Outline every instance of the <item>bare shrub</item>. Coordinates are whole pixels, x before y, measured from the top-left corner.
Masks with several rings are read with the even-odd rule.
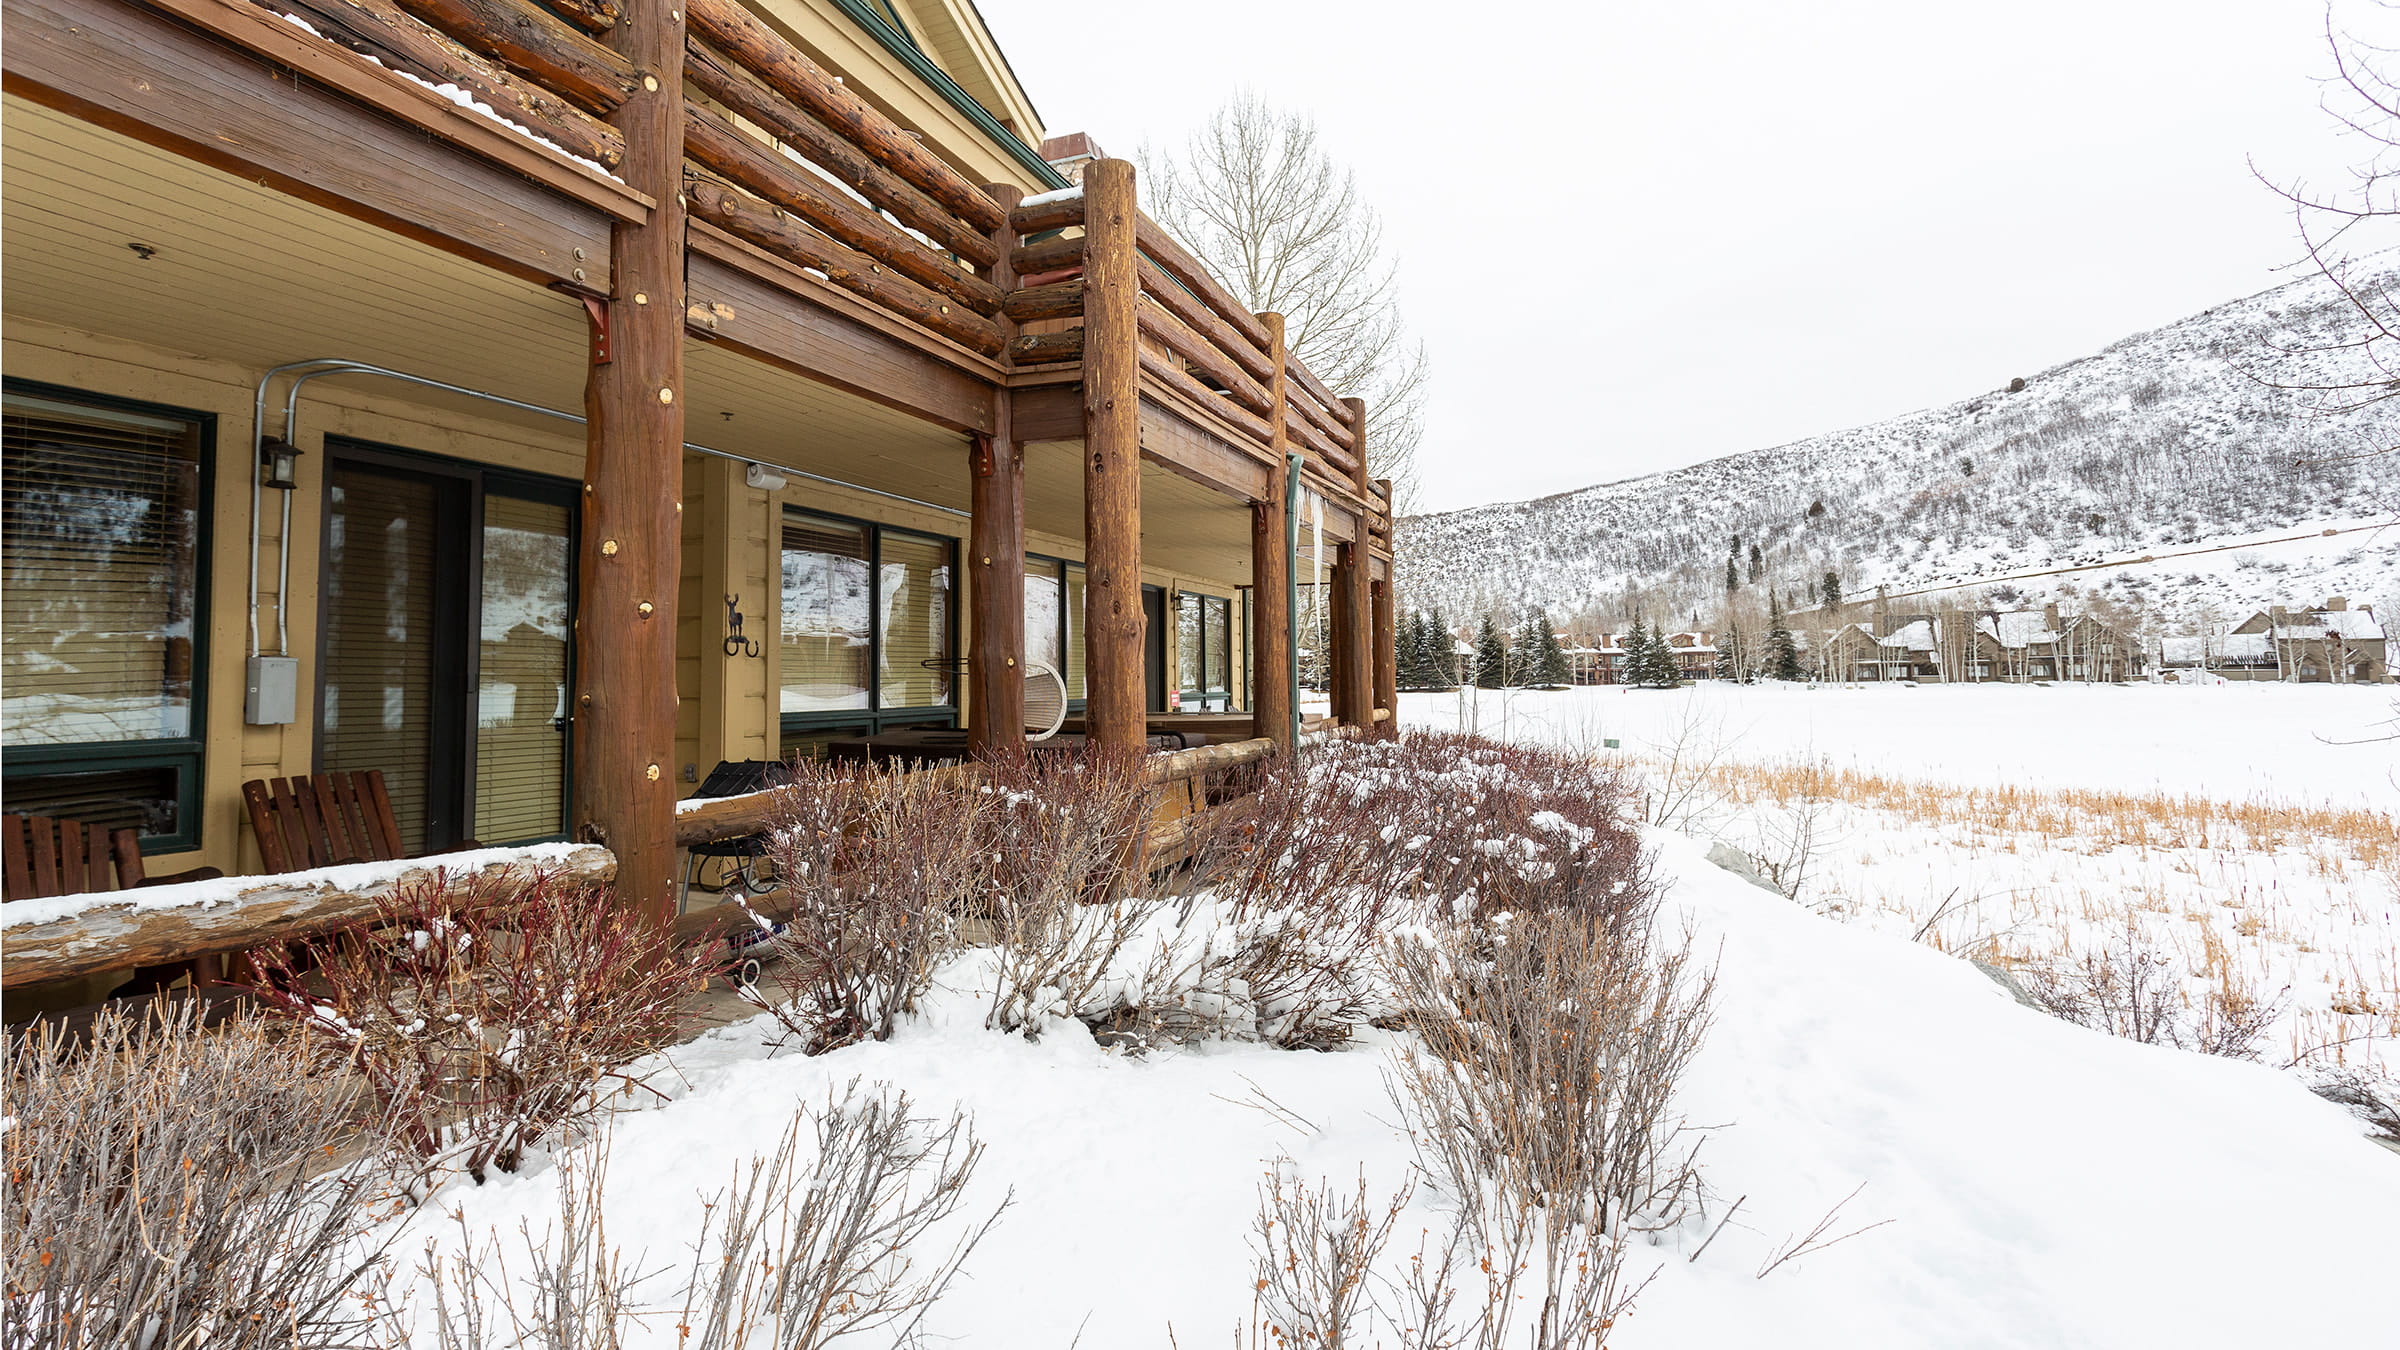
[[[1398,1058],[1392,1092],[1418,1149],[1420,1167],[1455,1201],[1457,1221],[1434,1260],[1417,1257],[1399,1293],[1411,1309],[1450,1308],[1450,1331],[1421,1345],[1527,1346],[1548,1350],[1601,1345],[1643,1287],[1626,1283],[1625,1258],[1630,1236],[1682,1223],[1701,1193],[1693,1145],[1673,1107],[1676,1083],[1706,1034],[1714,973],[1695,969],[1687,946],[1663,950],[1652,940],[1653,908],[1646,900],[1630,905],[1505,912],[1396,948],[1395,977],[1418,1040]]]
[[[1378,1322],[1389,1322],[1377,1267],[1414,1189],[1405,1188],[1380,1205],[1371,1201],[1363,1172],[1351,1194],[1324,1183],[1314,1187],[1286,1175],[1289,1160],[1279,1161],[1269,1181],[1260,1187],[1260,1205],[1251,1238],[1255,1261],[1253,1333],[1295,1350],[1340,1350],[1377,1344]]]
[[[491,1168],[514,1172],[529,1147],[606,1109],[609,1084],[632,1088],[620,1069],[671,1042],[682,1003],[705,974],[608,889],[566,884],[548,872],[458,875],[438,870],[429,880],[401,888],[383,902],[377,918],[308,944],[300,957],[280,949],[258,954],[263,968],[255,990],[269,1008],[293,1020],[326,1050],[362,1074],[399,1150],[454,1163],[481,1182]]]
[[[1465,1202],[1487,1181],[1504,1197],[1567,1213],[1601,1231],[1675,1224],[1698,1185],[1672,1104],[1675,1085],[1706,1033],[1714,973],[1695,969],[1688,946],[1660,951],[1648,940],[1647,925],[1614,924],[1591,915],[1560,911],[1400,946],[1395,966],[1419,1044],[1400,1060],[1399,1086],[1436,1176]]]
[[[342,1092],[251,1016],[204,1030],[192,1006],[179,1003],[141,1014],[105,1009],[82,1041],[45,1027],[12,1040],[6,1076],[6,1300],[5,1344],[13,1350],[78,1350],[147,1345],[302,1350],[358,1343],[381,1285],[381,1246],[367,1235],[375,1194],[356,1167],[310,1177],[361,1138]]]
[[[792,905],[783,927],[758,950],[772,958],[764,972],[782,997],[758,1000],[811,1056],[863,1040],[888,1040],[900,1016],[914,1010],[927,988],[934,965],[956,942],[956,907],[973,889],[990,808],[986,797],[961,791],[940,776],[853,765],[796,764],[795,782],[778,797],[779,813],[767,846]]]
[[[1139,757],[1094,750],[1083,754],[1050,753],[1003,758],[987,765],[986,809],[976,817],[977,877],[970,911],[987,927],[994,947],[995,989],[988,1021],[992,1028],[1035,1036],[1050,1017],[1100,1019],[1123,1007],[1124,957],[1130,944],[1164,911],[1167,902],[1147,887],[1130,886],[1153,809]]]
[[[436,1350],[615,1350],[646,1323],[670,1320],[683,1350],[739,1350],[758,1342],[786,1350],[820,1350],[843,1338],[873,1336],[897,1345],[914,1344],[924,1317],[941,1298],[1009,1202],[965,1226],[942,1258],[927,1265],[928,1247],[960,1211],[983,1148],[963,1114],[939,1122],[913,1115],[909,1097],[851,1083],[817,1112],[796,1114],[772,1156],[751,1158],[730,1188],[701,1200],[707,1217],[678,1292],[671,1298],[644,1297],[664,1271],[642,1268],[606,1231],[602,1210],[607,1164],[604,1146],[590,1158],[561,1160],[557,1223],[477,1240],[466,1232],[446,1257],[430,1249],[422,1267]]]
[[[1138,983],[1138,1021],[1154,1035],[1227,1034],[1293,1048],[1334,1049],[1367,1023],[1398,1015],[1381,952],[1391,930],[1421,923],[1426,917],[1562,909],[1623,915],[1642,907],[1651,891],[1647,863],[1628,819],[1631,793],[1617,773],[1574,756],[1452,735],[1416,733],[1395,742],[1332,742],[1265,766],[1255,793],[1226,809],[1200,842],[1170,940],[1162,941]]]
[[[2098,1031],[2148,1044],[2161,1044],[2225,1057],[2256,1059],[2258,1044],[2282,1012],[2281,997],[2263,998],[2247,986],[2226,978],[2208,986],[2196,1011],[2188,1005],[2183,962],[2150,946],[2137,923],[2129,920],[2119,937],[2061,964],[2033,964],[2022,971],[2034,1002],[2054,1016]]]

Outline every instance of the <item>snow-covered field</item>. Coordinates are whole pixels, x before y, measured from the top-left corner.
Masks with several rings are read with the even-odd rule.
[[[2400,1158],[2365,1140],[2349,1117],[2269,1068],[2112,1040],[2023,1009],[1971,967],[1916,944],[1822,919],[1707,864],[1691,841],[1659,832],[1653,839],[1673,889],[1667,912],[1721,962],[1717,1023],[1685,1086],[1685,1113],[1712,1129],[1701,1157],[1714,1198],[1707,1220],[1634,1252],[1633,1275],[1655,1275],[1613,1346],[2255,1347],[2389,1343],[2392,1271],[2400,1268]],[[952,966],[935,1008],[892,1039],[815,1058],[765,1052],[757,1023],[734,1025],[674,1053],[671,1103],[622,1116],[613,1133],[606,1206],[609,1235],[661,1266],[687,1259],[702,1222],[701,1196],[725,1188],[751,1155],[772,1149],[794,1110],[818,1106],[855,1076],[904,1088],[929,1115],[966,1107],[988,1145],[968,1209],[1013,1202],[926,1326],[928,1344],[1034,1349],[1218,1344],[1251,1313],[1249,1233],[1259,1184],[1282,1157],[1297,1175],[1390,1193],[1408,1181],[1412,1156],[1383,1089],[1389,1037],[1330,1054],[1222,1044],[1134,1059],[1099,1048],[1078,1023],[1059,1024],[1037,1044],[985,1031],[972,955]],[[441,1191],[420,1222],[439,1236],[455,1211],[478,1233],[544,1227],[555,1209],[552,1160],[520,1175]],[[1832,1233],[1889,1223],[1760,1277],[1761,1264],[1855,1190]],[[1439,1226],[1429,1191],[1422,1187],[1402,1232]],[[675,1316],[663,1316],[643,1344],[675,1346]],[[1739,1199],[1739,1212],[1695,1259],[1708,1230]]]
[[[1554,691],[1478,690],[1402,696],[1402,724],[1453,728],[1595,749],[1613,737],[1631,754],[1666,754],[1679,742],[1746,762],[1817,761],[1946,783],[2194,793],[2236,801],[2263,795],[2304,802],[2400,809],[2400,685],[2029,685],[1822,687],[1702,683],[1672,692],[1609,686]]]
[[[1824,866],[1830,904],[1797,904],[1709,863],[1691,835],[1650,831],[1668,897],[1662,913],[1719,964],[1714,1029],[1684,1081],[1681,1112],[1704,1128],[1708,1214],[1633,1250],[1632,1277],[1654,1276],[1612,1346],[2255,1347],[2392,1344],[2400,1236],[2400,1156],[2371,1142],[2356,1119],[2275,1067],[2111,1038],[2033,1011],[1860,892],[1941,886],[1944,849],[1980,849],[1986,887],[2124,884],[2122,846],[1991,833],[1959,846],[1907,812],[1857,805]],[[985,956],[970,951],[943,968],[934,1005],[890,1040],[813,1058],[767,1051],[760,1023],[735,1024],[675,1051],[658,1080],[673,1099],[623,1115],[613,1129],[606,1205],[610,1235],[661,1267],[690,1259],[708,1194],[854,1077],[904,1088],[929,1116],[964,1107],[988,1146],[966,1210],[1012,1203],[925,1327],[928,1344],[1005,1347],[1205,1345],[1241,1328],[1252,1310],[1251,1232],[1259,1184],[1275,1171],[1388,1196],[1410,1180],[1413,1155],[1384,1087],[1398,1033],[1370,1033],[1336,1054],[1216,1042],[1128,1057],[1064,1021],[1033,1042],[984,1030]],[[2143,792],[2163,785],[2233,799],[2265,793],[2389,808],[2392,748],[2328,745],[2389,713],[2373,692],[2300,689],[2143,690],[1747,690],[1487,696],[1477,719],[1486,733],[1573,741],[1614,737],[1645,755],[1676,739],[1687,709],[1713,711],[1743,758],[1831,757],[1845,766],[1971,787],[2084,785]],[[430,1235],[540,1228],[555,1213],[554,1159],[521,1175],[443,1189],[418,1221]],[[2197,878],[2202,889],[2238,873],[2295,911],[2331,908],[2344,886],[2360,912],[2341,931],[2389,953],[2398,901],[2365,873],[2297,890],[2279,846]],[[1760,1276],[1773,1254],[1842,1204],[1828,1235],[1867,1232]],[[1392,1258],[1442,1221],[1432,1187],[1419,1186]],[[1404,714],[1420,726],[1457,702],[1411,697]],[[645,1344],[675,1346],[675,1317],[663,1316]],[[2189,859],[2162,846],[2148,850],[2165,874]],[[1731,780],[1712,811],[1740,812]]]

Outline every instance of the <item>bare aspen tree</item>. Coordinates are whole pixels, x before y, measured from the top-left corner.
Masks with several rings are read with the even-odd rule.
[[[2300,395],[2314,412],[2338,417],[2400,396],[2400,296],[2367,281],[2361,267],[2371,255],[2400,244],[2400,67],[2400,53],[2338,28],[2329,5],[2324,36],[2333,67],[2319,104],[2344,136],[2362,144],[2362,155],[2338,186],[2324,187],[2301,181],[2277,182],[2253,165],[2261,180],[2287,202],[2309,265],[2333,284],[2355,317],[2348,335],[2334,342],[2282,349],[2283,365],[2302,374],[2274,373],[2265,383]],[[2390,454],[2400,447],[2377,435],[2357,453],[2362,456]],[[2312,359],[2330,355],[2344,358],[2333,372]],[[2380,2],[2374,7],[2390,14],[2400,7]]]
[[[1427,350],[1409,334],[1400,308],[1396,264],[1385,253],[1380,217],[1360,196],[1354,175],[1323,150],[1312,118],[1274,109],[1246,90],[1218,109],[1181,150],[1156,154],[1146,147],[1139,155],[1147,202],[1153,214],[1199,256],[1238,299],[1255,311],[1284,314],[1291,351],[1334,393],[1366,400],[1370,411],[1368,459],[1372,475],[1390,478],[1403,501],[1412,491],[1427,379]]]

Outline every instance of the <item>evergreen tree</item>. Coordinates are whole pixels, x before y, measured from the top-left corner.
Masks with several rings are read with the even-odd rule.
[[[1805,678],[1798,657],[1796,643],[1786,624],[1782,607],[1771,594],[1769,617],[1770,629],[1767,652],[1767,676],[1779,680],[1797,681]]]
[[[1423,636],[1423,660],[1429,676],[1429,687],[1441,690],[1455,689],[1459,682],[1458,661],[1455,649],[1456,639],[1444,615],[1437,608],[1429,615]]]
[[[1474,682],[1477,688],[1494,689],[1505,687],[1508,673],[1508,654],[1504,638],[1488,612],[1483,618],[1479,628],[1474,661]]]
[[[1565,688],[1573,682],[1569,665],[1556,633],[1543,610],[1536,608],[1528,619],[1522,664],[1522,683],[1538,688]]]
[[[1726,560],[1724,576],[1724,589],[1729,596],[1738,591],[1740,580],[1735,560],[1730,557]]]
[[[1395,653],[1394,661],[1398,685],[1403,689],[1417,689],[1425,687],[1422,663],[1424,615],[1413,611],[1399,623],[1394,643]]]
[[[1763,554],[1759,544],[1754,542],[1749,546],[1748,565],[1748,576],[1750,581],[1755,583],[1762,579],[1764,572]]]
[[[1837,609],[1842,602],[1842,592],[1838,572],[1829,568],[1823,574],[1820,587],[1822,596],[1822,604],[1829,609]]]
[[[1627,640],[1626,683],[1634,687],[1655,688],[1674,688],[1680,685],[1680,676],[1670,647],[1663,632],[1654,629],[1637,619]]]

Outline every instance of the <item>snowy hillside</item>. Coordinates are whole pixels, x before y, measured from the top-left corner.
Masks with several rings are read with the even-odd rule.
[[[1540,603],[1557,620],[1619,620],[1632,609],[1708,623],[1722,600],[1728,544],[1740,538],[1744,589],[1755,598],[1747,551],[1760,544],[1763,578],[1804,606],[1817,579],[1832,569],[1849,597],[1886,584],[1896,593],[1960,581],[1989,581],[2002,604],[2097,594],[2149,609],[2172,625],[2196,620],[2206,605],[2224,611],[2345,594],[2363,603],[2400,604],[2400,530],[2353,530],[2400,516],[2400,456],[2359,456],[2400,441],[2400,404],[2328,416],[2320,398],[2277,386],[2339,384],[2361,376],[2353,355],[2320,350],[2350,337],[2357,320],[2332,284],[2313,275],[2120,342],[2097,354],[2013,381],[1950,405],[1760,451],[1531,501],[1407,518],[1399,522],[1403,594],[1454,616]],[[2386,254],[2359,267],[2354,283],[2388,287],[2400,280],[2400,257]],[[2149,556],[2157,562],[2026,581],[2005,577]],[[2306,533],[2315,539],[2256,550],[2197,551]],[[1597,475],[1609,461],[1605,440],[1583,449]]]

